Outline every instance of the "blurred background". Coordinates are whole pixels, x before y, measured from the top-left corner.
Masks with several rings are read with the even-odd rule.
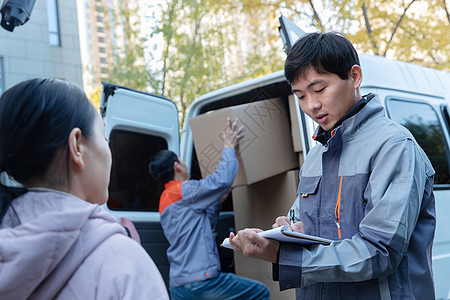
[[[448,71],[450,70],[450,0],[263,0],[151,0],[49,0],[19,1],[3,0],[2,9],[17,2],[35,2],[27,22],[11,31],[0,29],[0,92],[25,79],[38,76],[53,76],[66,79],[83,87],[90,98],[98,105],[102,81],[108,82],[164,96],[174,101],[178,105],[180,122],[184,123],[187,109],[194,100],[204,93],[238,82],[283,69],[285,56],[278,31],[278,16],[283,15],[291,19],[306,32],[335,30],[345,33],[356,46],[360,53],[378,55]]]

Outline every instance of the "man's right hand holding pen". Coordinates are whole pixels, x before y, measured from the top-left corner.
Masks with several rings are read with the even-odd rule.
[[[235,235],[232,231],[229,237],[232,248],[236,251],[243,252],[245,256],[247,256],[264,260],[274,263],[276,262],[279,246],[279,242],[274,240],[265,238],[257,234],[262,231],[261,229],[251,228],[247,228],[240,231]],[[271,226],[275,228],[287,225],[294,231],[304,233],[304,224],[301,222],[294,223],[295,217],[293,212],[290,213],[291,221],[288,217],[284,216],[277,217],[275,223]]]
[[[283,227],[281,226],[287,225],[289,226],[291,230],[296,232],[305,233],[304,229],[304,225],[301,221],[297,222],[295,222],[295,214],[294,209],[291,209],[289,213],[289,218],[286,216],[280,216],[276,218],[275,222],[272,226],[272,228]]]

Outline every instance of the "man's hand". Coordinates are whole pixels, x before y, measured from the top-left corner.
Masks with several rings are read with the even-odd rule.
[[[237,123],[238,119],[234,119],[233,123],[229,117],[227,120],[227,127],[222,133],[223,138],[224,142],[224,147],[228,147],[236,149],[236,148],[238,144],[238,140],[243,137],[244,126],[242,124],[238,129],[237,127]]]
[[[246,229],[239,231],[237,235],[234,235],[234,233],[230,233],[230,243],[232,247],[235,251],[242,251],[245,256],[251,257],[264,260],[269,262],[276,263],[279,246],[279,242],[274,240],[261,237],[258,233],[262,231],[261,229]]]
[[[289,226],[291,230],[297,232],[301,233],[305,233],[304,226],[304,225],[302,222],[298,222],[292,225],[291,226],[290,221],[288,217],[284,216],[280,216],[276,218],[275,222],[272,226],[272,228],[283,227],[281,226],[287,225]]]

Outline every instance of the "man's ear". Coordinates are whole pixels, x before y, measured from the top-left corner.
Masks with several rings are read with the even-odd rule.
[[[84,145],[84,141],[82,133],[80,129],[78,128],[73,128],[70,133],[68,141],[69,159],[70,162],[80,169],[83,169],[85,165],[83,158]]]
[[[180,166],[179,162],[174,162],[174,173],[178,173],[182,171],[181,167]]]
[[[360,66],[358,65],[353,65],[350,71],[350,78],[352,79],[354,88],[359,88],[362,82],[362,70]]]

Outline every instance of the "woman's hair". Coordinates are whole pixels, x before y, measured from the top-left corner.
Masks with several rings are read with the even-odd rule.
[[[174,179],[174,163],[178,162],[178,156],[173,152],[169,150],[160,150],[152,157],[149,166],[149,171],[152,177],[158,181],[164,184]]]
[[[286,59],[284,69],[286,79],[291,84],[300,76],[302,76],[309,68],[313,68],[317,73],[334,73],[344,80],[349,79],[349,73],[353,65],[360,65],[358,54],[352,44],[343,34],[336,32],[330,32],[328,33],[309,33],[299,39],[292,47]]]
[[[63,80],[52,78],[37,78],[22,82],[5,91],[0,98],[0,172],[5,172],[21,184],[25,184],[34,179],[43,178],[56,157],[65,157],[59,154],[66,152],[66,166],[68,166],[68,151],[67,144],[69,135],[73,128],[80,128],[83,135],[88,138],[92,134],[95,108],[82,90],[76,86]],[[6,208],[17,195],[24,192],[7,186],[0,182],[0,217],[6,212]]]

